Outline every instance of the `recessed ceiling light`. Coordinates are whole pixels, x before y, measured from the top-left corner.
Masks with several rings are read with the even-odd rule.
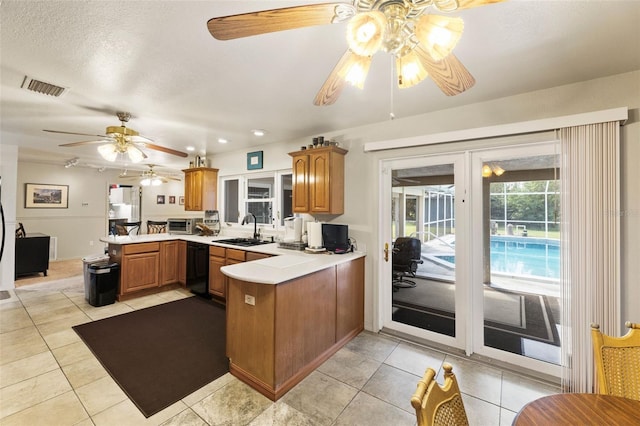
[[[224,138],[218,138],[218,143],[225,144],[229,141],[228,140]]]
[[[191,152],[195,151],[195,147],[191,146],[187,146],[186,149],[187,151]]]
[[[265,130],[261,129],[253,129],[252,132],[254,136],[261,137],[265,135]]]

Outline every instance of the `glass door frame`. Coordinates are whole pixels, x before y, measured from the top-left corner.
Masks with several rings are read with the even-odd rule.
[[[392,267],[391,263],[392,233],[392,170],[433,166],[445,164],[453,164],[454,168],[456,237],[456,263],[467,264],[469,258],[468,245],[468,210],[466,201],[468,184],[465,168],[468,155],[462,152],[430,155],[404,158],[379,160],[379,170],[381,194],[380,203],[380,234],[379,245],[383,251],[382,260],[378,266],[379,285],[378,310],[381,316],[380,323],[384,328],[459,349],[469,354],[469,334],[471,317],[463,307],[468,306],[470,299],[470,289],[468,285],[468,272],[471,267],[456,268],[455,291],[455,337],[448,336],[400,323],[392,320]],[[385,261],[385,246],[387,251],[388,261]]]
[[[532,144],[503,146],[477,150],[470,152],[471,176],[471,191],[476,197],[470,197],[471,223],[472,229],[483,230],[483,186],[482,167],[485,161],[496,161],[549,154],[560,154],[559,140]],[[489,347],[484,345],[484,296],[483,287],[478,285],[471,285],[471,330],[470,334],[473,338],[469,350],[473,353],[529,369],[534,369],[542,373],[557,377],[561,376],[561,366]],[[483,232],[476,232],[470,236],[469,245],[472,267],[471,276],[474,282],[481,280],[484,274],[483,253]]]

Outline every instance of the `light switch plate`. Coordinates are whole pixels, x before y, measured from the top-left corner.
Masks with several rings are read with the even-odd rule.
[[[245,303],[251,305],[255,306],[255,297],[247,294],[245,294]]]

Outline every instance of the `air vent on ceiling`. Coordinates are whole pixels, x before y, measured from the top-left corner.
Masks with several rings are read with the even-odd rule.
[[[59,86],[32,78],[26,75],[21,86],[23,89],[43,94],[51,96],[58,97],[62,96],[69,89],[64,87]]]

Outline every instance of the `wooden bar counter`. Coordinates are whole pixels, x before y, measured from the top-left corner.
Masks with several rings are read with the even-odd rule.
[[[227,292],[227,355],[230,360],[230,372],[272,400],[277,400],[355,336],[364,329],[364,257],[357,257],[310,273],[296,278],[275,284],[250,282],[230,276],[227,268],[225,274],[229,275]],[[252,266],[248,264],[234,265],[236,271]],[[267,260],[251,262],[258,265]]]

